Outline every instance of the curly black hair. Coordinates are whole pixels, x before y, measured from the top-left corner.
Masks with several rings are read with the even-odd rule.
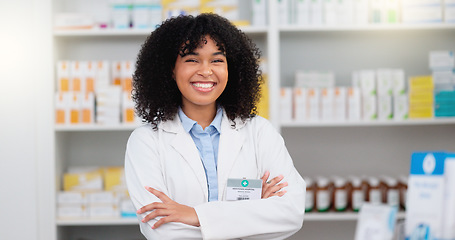
[[[172,120],[182,102],[182,96],[173,77],[173,71],[178,54],[182,54],[193,51],[205,40],[204,36],[209,36],[226,55],[228,66],[228,80],[226,88],[217,100],[217,104],[224,108],[229,119],[239,118],[243,121],[256,115],[257,111],[256,105],[260,97],[260,86],[263,80],[259,68],[259,60],[261,53],[254,43],[241,31],[224,18],[215,14],[201,14],[197,16],[181,16],[164,21],[145,41],[138,55],[135,72],[133,76],[133,89],[132,96],[135,103],[137,113],[147,122],[152,123],[155,129],[160,121]]]

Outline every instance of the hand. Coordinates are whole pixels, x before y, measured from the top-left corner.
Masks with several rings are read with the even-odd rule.
[[[282,196],[287,192],[286,190],[280,191],[282,188],[288,186],[288,182],[285,182],[278,184],[284,177],[281,175],[278,176],[269,181],[267,181],[270,175],[270,171],[266,171],[264,175],[261,179],[262,179],[262,199],[268,198],[273,196],[277,196],[281,197]]]
[[[147,222],[159,216],[163,217],[155,223],[152,227],[152,229],[156,229],[163,224],[170,222],[180,222],[189,225],[196,226],[196,227],[200,226],[199,220],[196,211],[191,207],[177,203],[171,199],[163,193],[157,190],[150,187],[145,187],[145,189],[154,195],[163,202],[154,202],[145,206],[141,208],[136,212],[139,214],[144,213],[148,211],[153,211],[143,218],[142,222]]]

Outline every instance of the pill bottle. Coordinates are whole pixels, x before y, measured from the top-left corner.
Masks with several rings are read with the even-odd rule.
[[[382,179],[383,184],[384,188],[383,195],[383,203],[384,203],[391,206],[399,207],[400,201],[399,195],[399,191],[398,180],[389,176],[384,176]]]
[[[312,179],[308,177],[304,177],[304,178],[306,185],[306,191],[305,208],[305,212],[308,212],[313,211],[315,202],[315,185]]]
[[[382,191],[380,182],[378,178],[376,177],[369,177],[368,180],[368,185],[367,197],[367,201],[372,204],[381,204],[382,202]]]
[[[318,177],[317,179],[315,192],[316,200],[316,210],[319,212],[326,212],[330,209],[331,205],[331,188],[329,179],[325,177]]]
[[[358,212],[362,204],[364,203],[365,199],[365,195],[364,184],[363,186],[362,181],[359,177],[351,176],[350,179],[351,190],[350,193],[350,204],[352,211],[357,212]]]
[[[333,204],[333,209],[336,211],[344,211],[347,209],[348,203],[348,188],[345,179],[340,177],[334,177],[333,180],[333,190],[332,194]]]
[[[399,177],[399,186],[400,204],[401,206],[405,211],[406,207],[407,195],[408,181],[408,177],[404,175],[403,175]]]

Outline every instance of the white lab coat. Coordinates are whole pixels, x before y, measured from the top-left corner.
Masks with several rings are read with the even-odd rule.
[[[208,190],[204,168],[197,149],[190,135],[184,130],[177,114],[173,120],[160,123],[157,131],[153,130],[150,124],[138,128],[131,134],[127,146],[125,161],[125,174],[130,196],[136,209],[160,200],[146,190],[143,186],[150,186],[164,193],[178,203],[194,207],[200,222],[200,227],[195,227],[180,223],[167,223],[154,230],[150,227],[160,218],[144,223],[140,222],[141,232],[149,239],[283,239],[292,235],[301,228],[305,209],[305,182],[295,168],[282,138],[267,120],[257,116],[245,122],[236,121],[235,130],[224,112],[221,127],[217,170],[218,174],[218,202],[208,202]],[[258,200],[226,201],[226,187],[228,178],[260,179],[267,170],[271,173],[271,178],[282,174],[288,185],[285,189],[287,193],[282,197],[273,197]],[[142,214],[137,217],[141,219],[147,215]]]

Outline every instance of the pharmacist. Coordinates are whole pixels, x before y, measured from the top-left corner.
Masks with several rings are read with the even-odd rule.
[[[128,140],[125,161],[125,172],[129,193],[138,214],[141,231],[147,239],[285,239],[301,229],[305,208],[305,182],[295,168],[282,138],[267,120],[255,115],[261,80],[258,64],[260,54],[258,48],[242,33],[227,20],[215,14],[203,14],[196,17],[182,16],[167,20],[149,36],[139,53],[133,84],[134,88],[133,95],[138,113],[149,123],[136,129]]]

